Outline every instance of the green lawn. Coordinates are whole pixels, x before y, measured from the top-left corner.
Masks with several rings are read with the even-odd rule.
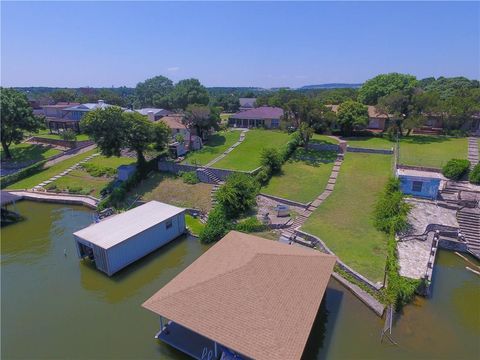
[[[100,197],[100,191],[110,182],[114,179],[114,177],[104,176],[96,177],[91,175],[86,171],[80,168],[71,172],[46,186],[48,190],[77,193],[87,195],[91,195],[95,197]],[[117,168],[117,166],[135,163],[135,159],[124,157],[111,157],[97,156],[87,162],[102,167]]]
[[[50,134],[49,130],[43,129],[45,130],[41,130],[37,133],[31,133],[30,136],[34,136],[43,138],[54,139],[63,140],[63,139],[60,135],[56,134]],[[79,141],[85,141],[90,139],[88,135],[84,134],[77,134],[76,140]]]
[[[262,188],[261,192],[299,202],[306,203],[313,201],[324,190],[329,178],[335,160],[337,156],[336,152],[332,151],[306,151],[303,149],[298,149],[290,160],[283,165],[281,174],[273,176],[266,187]]]
[[[338,144],[338,140],[337,140],[326,135],[320,134],[313,134],[311,141],[312,143],[329,144],[334,144],[334,145]]]
[[[219,132],[215,134],[210,136],[208,141],[203,148],[197,151],[189,152],[186,157],[183,163],[195,164],[204,165],[208,163],[220,155],[231,146],[236,142],[237,142],[240,136],[240,131],[226,131],[224,132]]]
[[[413,135],[408,137],[404,137],[400,139],[400,163],[407,165],[422,166],[440,168],[449,160],[453,158],[467,158],[468,147],[467,138],[457,138],[442,136]],[[396,144],[387,139],[379,137],[358,137],[356,138],[346,138],[348,145],[355,147],[381,149],[390,149]]]
[[[260,166],[260,158],[261,150],[264,148],[270,147],[279,149],[288,142],[290,135],[284,132],[272,130],[253,129],[255,130],[249,130],[246,134],[245,140],[229,154],[218,162],[214,164],[214,167],[227,169],[249,171],[253,170]]]
[[[385,184],[391,173],[391,156],[385,155],[354,153],[347,153],[339,174],[334,191],[309,218],[302,228],[302,230],[320,237],[339,258],[354,269],[373,281],[381,281],[383,277],[386,257],[386,244],[387,238],[385,234],[376,230],[373,225],[372,211],[378,195],[383,189]]]
[[[205,226],[200,220],[199,217],[195,218],[189,214],[185,215],[186,220],[186,224],[190,232],[194,235],[198,236],[202,230]]]
[[[19,164],[27,162],[34,163],[43,160],[60,153],[60,150],[47,146],[36,144],[21,143],[19,144],[12,144],[9,149],[12,156],[12,159],[7,162],[14,164]],[[4,155],[3,149],[0,149],[0,155],[3,161]]]
[[[127,199],[126,203],[131,203],[138,198],[144,201],[156,200],[180,207],[195,208],[207,213],[211,208],[211,195],[212,185],[204,183],[198,183],[193,185],[184,183],[182,179],[171,174],[156,172],[147,179],[143,181],[127,195]]]
[[[27,189],[31,188],[48,179],[62,172],[68,168],[84,159],[89,156],[97,152],[97,148],[89,151],[79,154],[56,164],[36,174],[8,186],[7,189]]]

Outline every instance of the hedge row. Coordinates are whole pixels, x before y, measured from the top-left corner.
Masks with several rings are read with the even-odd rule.
[[[29,166],[13,174],[7,175],[1,178],[1,189],[2,189],[12,184],[31,176],[36,174],[43,170],[43,168],[48,159],[46,159]]]

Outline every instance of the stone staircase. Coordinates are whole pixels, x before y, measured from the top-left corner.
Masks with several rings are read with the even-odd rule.
[[[467,184],[460,182],[447,181],[446,186],[440,192],[440,199],[451,205],[456,205],[460,203],[461,198],[460,193],[463,191],[471,191]]]
[[[465,239],[467,243],[468,250],[475,256],[480,259],[480,208],[467,208],[465,207],[457,212],[457,219],[461,232]]]
[[[202,170],[204,174],[205,175],[210,179],[212,184],[219,184],[222,182],[221,179],[216,176],[210,169],[206,168],[205,168]]]
[[[472,168],[477,164],[479,163],[479,156],[478,139],[474,137],[469,137],[468,140],[468,160],[469,160],[471,164],[471,168]]]

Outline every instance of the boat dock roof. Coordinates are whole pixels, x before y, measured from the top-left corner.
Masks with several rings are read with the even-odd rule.
[[[184,211],[185,209],[156,201],[151,201],[147,203],[117,215],[108,218],[98,223],[93,224],[85,228],[74,233],[75,236],[92,243],[102,248],[107,249],[112,247]]]
[[[292,246],[234,231],[232,231],[145,302],[142,306],[220,344],[248,357],[258,359],[300,359],[302,355],[336,260],[335,256],[324,254],[319,251]]]

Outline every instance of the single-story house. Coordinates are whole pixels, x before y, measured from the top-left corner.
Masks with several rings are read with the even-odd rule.
[[[291,360],[301,358],[318,312],[337,257],[309,249],[267,240],[259,237],[235,231],[231,231],[183,271],[141,305],[160,317],[160,330],[155,337],[196,359],[245,359],[270,360],[274,359]]]
[[[174,140],[177,141],[177,135],[181,135],[183,137],[186,150],[196,150],[200,149],[203,145],[202,139],[196,135],[196,133],[193,129],[189,129],[183,122],[184,116],[183,114],[170,114],[163,117],[161,121],[165,122],[171,130],[171,135]]]
[[[416,197],[425,198],[433,200],[437,199],[440,190],[447,179],[442,174],[434,172],[409,169],[401,169],[397,169],[397,176],[400,181],[400,190],[406,195],[410,195]]]
[[[168,110],[164,109],[156,108],[143,108],[134,110],[142,115],[147,116],[150,121],[157,121],[168,115],[170,115],[172,112]]]
[[[371,106],[367,106],[368,110],[369,122],[366,128],[373,131],[382,131],[386,129],[388,125],[388,116],[379,112],[375,106]],[[329,108],[337,114],[339,105],[325,105]]]
[[[261,127],[270,128],[279,128],[281,120],[284,114],[284,110],[278,107],[261,106],[257,108],[241,111],[229,117],[229,125],[231,126],[243,128]]]
[[[112,105],[106,103],[102,100],[98,100],[98,103],[87,103],[83,104],[75,103],[58,103],[54,105],[47,105],[43,107],[45,113],[47,125],[52,133],[57,133],[68,129],[72,129],[78,132],[80,129],[79,125],[80,121],[86,113],[93,110],[106,108],[112,106]]]
[[[145,256],[183,234],[186,230],[185,217],[185,209],[180,208],[156,201],[151,201],[140,206],[96,223],[74,233],[75,241],[79,258],[89,258],[94,261],[96,268],[110,276],[132,263]]]
[[[251,109],[255,108],[257,98],[239,98],[239,103],[240,105],[239,110],[242,111]]]

